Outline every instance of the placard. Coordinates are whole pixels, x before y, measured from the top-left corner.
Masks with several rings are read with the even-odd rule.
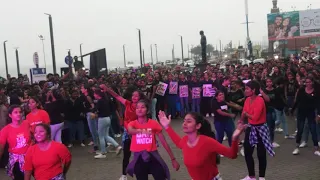
[[[159,84],[157,86],[156,92],[155,93],[161,96],[165,96],[164,95],[168,86],[168,84],[161,82],[159,82]]]
[[[199,99],[200,98],[201,88],[199,87],[193,87],[192,90],[192,99]]]
[[[188,97],[188,93],[189,95],[188,90],[188,85],[180,85],[179,87],[179,91],[180,97]]]
[[[178,82],[171,81],[169,84],[169,94],[177,94],[178,90]]]
[[[246,80],[241,81],[245,84],[246,84],[252,80],[250,79]]]
[[[215,89],[212,88],[212,84],[204,84],[203,87],[203,97],[213,97],[215,94]]]

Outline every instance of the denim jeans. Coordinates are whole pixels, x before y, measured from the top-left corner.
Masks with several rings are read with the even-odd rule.
[[[65,122],[66,125],[69,129],[69,143],[73,143],[75,140],[75,136],[77,133],[78,137],[78,140],[82,142],[83,142],[84,138],[84,124],[82,120],[71,121],[67,120]]]
[[[167,112],[173,119],[176,115],[176,109],[177,95],[168,95],[166,96],[167,98],[167,104],[168,106],[167,111],[169,112]]]
[[[159,112],[156,112],[156,108],[157,100],[156,98],[153,98],[151,102],[151,111],[152,119],[156,120],[157,118],[157,113]]]
[[[196,98],[198,99],[192,99],[192,112],[196,112],[200,113],[200,98]]]
[[[307,120],[304,127],[304,130],[302,136],[302,141],[306,142],[307,143],[309,139],[309,134],[310,132]],[[317,134],[318,142],[320,142],[320,123],[317,123],[316,126],[316,130]]]
[[[92,113],[87,113],[87,120],[89,129],[92,137],[92,141],[93,141],[95,146],[98,146],[99,145],[98,140],[98,136],[97,127],[98,129],[97,123],[97,119],[92,119],[90,115]]]
[[[64,126],[64,122],[61,123],[52,125],[50,125],[51,133],[51,139],[57,142],[58,142],[62,143],[61,137],[61,133]]]
[[[111,125],[111,121],[110,117],[99,117],[98,120],[98,132],[100,144],[100,147],[101,153],[106,153],[106,141],[112,144],[113,146],[118,147],[119,145],[114,139],[109,136],[109,132]]]
[[[285,136],[289,135],[288,132],[288,128],[286,118],[284,111],[285,110],[279,110],[275,109],[276,120],[275,124],[278,125],[281,123],[282,125],[283,132]]]
[[[276,117],[275,111],[272,107],[272,109],[269,107],[267,111],[266,117],[267,119],[267,123],[270,133],[270,138],[271,142],[274,142],[275,127],[275,123]]]
[[[113,133],[118,134],[120,134],[120,128],[121,130],[120,123],[118,117],[116,113],[116,111],[113,111],[111,118],[111,125]]]
[[[231,119],[225,120],[216,120],[215,118],[214,123],[214,124],[216,132],[216,138],[219,143],[222,143],[223,141],[224,133],[226,133],[228,140],[229,146],[231,146],[232,140],[232,136],[234,131],[234,127],[233,122]]]
[[[181,112],[180,110],[181,117],[185,117],[184,116],[188,111],[189,113],[189,106],[188,97],[180,97]]]
[[[299,145],[301,142],[302,136],[305,126],[305,120],[307,119],[309,129],[311,133],[313,142],[315,147],[318,147],[318,140],[316,126],[317,126],[315,118],[316,118],[315,112],[313,113],[306,114],[304,113],[299,113],[298,111],[297,118],[297,126],[298,130],[296,138],[296,143]]]

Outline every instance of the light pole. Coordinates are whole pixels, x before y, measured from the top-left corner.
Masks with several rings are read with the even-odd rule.
[[[50,33],[51,45],[52,57],[53,73],[56,74],[56,67],[55,54],[54,39],[53,31],[52,18],[51,14],[45,13],[44,14],[49,16],[49,23]]]
[[[137,28],[139,37],[139,49],[140,57],[140,61],[141,69],[143,67],[143,63],[142,60],[143,62],[142,55],[141,41],[141,30]]]
[[[6,74],[6,78],[8,78],[8,73],[9,75],[8,71],[8,67],[7,58],[6,45],[7,40],[3,42],[4,50],[5,62]]]
[[[46,68],[46,62],[45,55],[46,57],[45,52],[44,41],[44,39],[45,41],[44,36],[40,35],[38,36],[42,42],[42,47],[43,45],[42,49],[43,47],[43,56],[45,68]]]
[[[82,65],[83,63],[82,50],[82,44],[84,43],[81,43],[80,46],[80,54]]]
[[[17,67],[17,72],[19,78],[20,70],[19,57],[18,47],[15,48],[16,59]]]
[[[157,44],[155,44],[156,56],[156,63],[158,63],[158,57]]]
[[[152,48],[152,44],[150,45],[151,55],[151,63],[153,66],[153,55]]]
[[[182,59],[182,63],[184,59],[183,45],[183,36],[179,35],[181,38],[181,47]]]
[[[126,67],[126,57],[125,44],[123,44],[123,53],[124,63],[124,67]]]

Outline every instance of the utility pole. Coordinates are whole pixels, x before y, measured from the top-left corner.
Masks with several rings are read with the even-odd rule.
[[[81,43],[80,46],[80,54],[82,65],[83,63],[82,50],[82,44],[84,43]]]
[[[175,50],[174,45],[173,43],[172,52],[172,59],[174,63],[175,61]]]
[[[220,51],[219,56],[222,57],[222,47],[221,40],[219,40],[220,46]]]
[[[190,59],[190,53],[189,44],[187,45],[188,51],[188,59]]]
[[[123,53],[124,63],[124,67],[126,67],[126,57],[125,44],[123,44]]]
[[[180,35],[181,39],[181,47],[182,59],[181,59],[183,63],[184,58],[183,45],[183,36]]]
[[[52,57],[53,73],[56,74],[56,67],[55,54],[54,39],[53,31],[52,18],[51,14],[50,14],[44,13],[49,16],[49,23],[50,33],[51,45]]]
[[[19,60],[19,56],[18,47],[15,48],[16,59],[17,67],[17,72],[19,78],[20,72],[20,67]]]
[[[9,75],[8,69],[7,56],[6,48],[6,44],[7,40],[3,42],[4,49],[5,63],[6,74],[6,78],[8,78],[8,73]]]
[[[143,51],[143,64],[145,64],[145,59],[144,48]]]
[[[150,45],[151,55],[151,63],[153,66],[154,61],[153,63],[153,54],[152,50],[153,52],[152,48],[152,44]]]
[[[158,57],[157,44],[155,44],[156,54],[156,63],[158,63]]]
[[[142,60],[143,62],[142,54],[141,41],[141,30],[140,29],[136,29],[138,30],[139,40],[139,45],[140,59],[140,63],[141,67],[140,65],[141,69],[143,67],[143,63]]]
[[[43,56],[45,68],[46,68],[46,60],[45,55],[46,57],[45,53],[44,40],[45,40],[43,36],[41,35],[38,36],[42,42],[42,44],[43,48],[42,46],[43,52]]]

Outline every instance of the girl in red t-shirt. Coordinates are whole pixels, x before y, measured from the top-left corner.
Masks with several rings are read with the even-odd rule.
[[[0,137],[0,159],[2,156],[3,150],[6,144],[10,145],[9,146],[9,161],[7,167],[7,173],[12,179],[17,180],[24,180],[24,174],[22,168],[24,164],[25,155],[31,143],[30,132],[28,123],[22,120],[22,111],[20,106],[16,105],[13,105],[9,107],[8,113],[10,118],[11,118],[12,122],[6,126],[1,130]]]
[[[160,110],[159,114],[159,118],[160,122],[166,130],[168,134],[177,147],[181,149],[183,154],[184,163],[188,170],[189,174],[193,180],[221,180],[216,161],[217,154],[234,159],[237,157],[238,147],[238,139],[243,130],[245,126],[239,123],[237,128],[233,134],[231,147],[229,148],[221,144],[213,138],[214,134],[211,129],[211,126],[209,122],[203,118],[203,116],[197,113],[189,113],[185,116],[183,124],[183,132],[187,135],[182,138],[170,127],[171,118],[170,116],[167,118],[164,112]]]
[[[125,99],[121,96],[116,93],[112,90],[104,85],[103,86],[102,88],[112,96],[118,100],[119,102],[125,106],[125,109],[123,121],[124,129],[125,127],[124,132],[122,136],[123,146],[123,154],[122,171],[122,175],[119,180],[125,180],[127,179],[126,175],[126,171],[131,155],[130,147],[131,143],[131,138],[128,134],[127,131],[127,127],[130,122],[136,120],[137,118],[136,112],[136,108],[137,102],[141,99],[146,99],[145,95],[142,92],[138,91],[134,91],[132,94],[131,101]]]
[[[30,180],[33,172],[36,180],[44,180],[55,179],[64,180],[65,178],[71,163],[71,154],[67,148],[63,144],[51,140],[51,130],[49,125],[40,123],[36,125],[34,135],[36,144],[30,147],[27,152],[25,158],[25,163],[23,168],[25,171],[25,180]]]
[[[28,122],[30,126],[31,132],[34,132],[34,129],[37,124],[41,124],[42,123],[50,125],[50,119],[48,113],[44,110],[40,109],[41,103],[40,105],[40,101],[37,98],[33,97],[29,99],[28,104],[29,107],[31,111],[26,117],[26,121]]]
[[[173,169],[178,170],[180,166],[176,160],[169,146],[162,133],[162,128],[160,124],[156,120],[148,119],[147,115],[149,111],[149,104],[146,100],[141,100],[137,103],[136,110],[137,120],[133,121],[128,124],[128,133],[132,135],[132,140],[130,149],[134,154],[134,158],[127,167],[127,171],[132,177],[134,173],[137,180],[143,180],[148,179],[148,174],[152,174],[155,180],[161,180],[170,179],[170,174],[167,166],[159,154],[157,150],[156,139],[156,135],[171,158]]]

